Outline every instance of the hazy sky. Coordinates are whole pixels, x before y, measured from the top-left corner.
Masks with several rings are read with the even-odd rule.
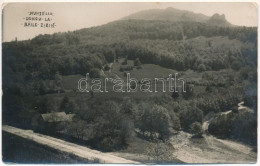
[[[236,2],[232,3],[223,2],[215,3],[210,2],[198,3],[193,3],[189,2],[183,3],[157,3],[153,2],[145,3],[122,3],[118,2],[110,3],[83,3],[77,2],[79,3],[10,3],[5,6],[3,12],[3,41],[9,41],[14,40],[16,36],[18,40],[23,40],[35,37],[35,35],[58,32],[63,32],[100,25],[110,22],[139,11],[158,8],[163,9],[169,7],[192,11],[196,13],[201,13],[211,17],[214,13],[225,14],[227,20],[231,23],[235,25],[254,26],[258,26],[258,11],[257,4],[253,3],[246,3],[244,2],[240,3]],[[49,23],[55,23],[55,28],[50,28],[34,27],[24,27],[25,19],[29,16],[29,12],[53,12],[53,16],[40,16],[44,19],[51,19]],[[46,23],[49,21],[43,21],[42,19],[41,23]],[[38,21],[31,21],[32,23],[36,23]]]

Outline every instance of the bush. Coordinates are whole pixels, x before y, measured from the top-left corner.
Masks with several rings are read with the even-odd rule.
[[[164,142],[160,140],[156,140],[155,143],[150,143],[146,150],[147,154],[147,155],[152,157],[149,162],[154,163],[172,163],[174,161],[173,152],[173,148],[172,144],[168,142]]]
[[[242,66],[241,62],[237,60],[233,62],[231,66],[231,67],[233,70],[237,70],[238,71]]]
[[[206,92],[212,92],[212,89],[210,85],[207,85],[205,89]]]
[[[186,87],[186,92],[183,92],[182,94],[183,98],[187,100],[191,98],[193,95],[194,94],[193,89],[191,85],[187,84]]]
[[[125,58],[125,59],[122,63],[122,65],[127,65],[128,61],[127,63],[127,58]]]
[[[238,113],[238,107],[237,106],[233,106],[231,109],[233,113]]]
[[[195,122],[199,122],[202,123],[203,115],[203,113],[199,108],[195,107],[191,107],[193,106],[186,108],[184,108],[180,114],[180,120],[182,128],[187,131],[190,127],[191,124]]]
[[[177,92],[173,92],[172,94],[172,98],[175,99],[177,99],[179,97],[179,93]]]
[[[177,116],[175,112],[171,112],[170,115],[172,124],[172,128],[177,131],[181,130],[181,126],[179,117]]]
[[[110,67],[107,65],[105,65],[104,70],[106,71],[110,70]]]
[[[106,137],[102,139],[101,142],[101,146],[103,150],[110,151],[114,149],[118,146],[119,138],[116,138]]]
[[[198,70],[201,72],[206,70],[206,66],[204,64],[200,64],[198,67]]]
[[[220,115],[216,118],[213,119],[209,125],[208,128],[209,133],[216,136],[224,138],[226,138],[230,137],[232,132],[234,128],[234,123],[238,114],[235,114],[231,112],[232,113]]]
[[[137,69],[142,69],[142,68],[141,64],[140,66],[137,66]]]
[[[121,144],[125,144],[127,143],[127,139],[131,139],[134,135],[134,124],[131,120],[127,119],[124,119],[122,122],[120,131],[119,136]]]
[[[138,66],[137,67],[141,65],[141,63],[138,57],[134,62],[134,66]]]
[[[119,71],[122,72],[124,72],[124,68],[122,67],[120,67]]]
[[[201,123],[197,122],[195,122],[191,124],[190,128],[190,132],[193,134],[195,135],[193,136],[202,137],[203,132]]]
[[[234,127],[231,134],[231,137],[250,144],[255,145],[257,144],[257,117],[255,114],[248,112],[244,111],[240,111],[242,112],[238,113],[236,119],[233,124]]]
[[[126,71],[130,71],[133,70],[133,66],[121,66],[119,70],[122,72]]]
[[[91,69],[89,74],[91,78],[100,78],[101,76],[101,74],[100,69],[96,68],[92,68],[94,69]]]

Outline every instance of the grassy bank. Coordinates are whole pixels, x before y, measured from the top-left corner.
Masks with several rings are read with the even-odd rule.
[[[91,162],[85,159],[81,158],[80,158],[74,155],[59,151],[42,145],[29,140],[10,134],[11,133],[2,132],[2,149],[3,159],[2,157],[3,162],[8,163],[27,164],[31,164],[35,163],[40,164],[69,164],[73,163],[84,164]]]

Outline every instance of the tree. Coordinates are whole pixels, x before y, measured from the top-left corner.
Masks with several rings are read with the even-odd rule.
[[[39,99],[38,99],[35,104],[34,107],[34,109],[38,110],[40,114],[42,114],[46,113],[51,112],[52,108],[51,109],[51,104],[47,97],[43,97]]]
[[[231,65],[231,67],[233,70],[237,70],[237,71],[242,67],[242,63],[239,61],[238,60],[234,61]]]
[[[151,139],[158,138],[163,140],[168,138],[169,134],[169,127],[170,117],[167,110],[163,107],[158,105],[151,106],[147,104],[144,104],[140,106],[140,112],[138,112],[136,123],[137,128],[139,128],[143,134],[147,131],[148,132],[151,134],[149,135]],[[158,133],[158,137],[157,135]]]
[[[187,131],[189,130],[191,124],[197,121],[197,122],[201,122],[202,124],[203,117],[203,113],[200,109],[195,106],[191,106],[183,108],[182,112],[180,114],[180,120],[182,128]]]
[[[173,92],[172,94],[172,98],[175,99],[177,99],[179,97],[179,93],[177,92]]]
[[[105,65],[104,70],[106,71],[110,70],[110,69],[109,65]]]
[[[67,95],[65,96],[64,97],[61,103],[60,108],[62,110],[64,110],[67,106],[69,102],[69,99]]]
[[[124,98],[121,105],[121,113],[132,116],[135,112],[136,110],[135,105],[134,105],[132,100],[131,99],[127,97],[128,98]]]
[[[127,140],[127,139],[131,139],[133,137],[134,133],[134,123],[132,122],[133,121],[127,118],[126,118],[122,121],[119,135],[120,141],[122,144],[126,144]]]
[[[110,63],[114,62],[115,56],[116,58],[115,51],[111,49],[109,49],[105,51],[104,55],[108,63]]]
[[[182,95],[184,98],[185,99],[187,100],[188,99],[192,97],[194,93],[193,90],[192,86],[188,84],[186,84],[186,92],[183,92]]]
[[[257,82],[257,69],[255,68],[256,69],[252,69],[248,74],[248,80],[252,82]]]
[[[86,130],[87,126],[87,122],[82,120],[80,120],[76,122],[72,122],[68,124],[68,128],[67,132],[70,136],[71,135],[76,138],[79,139],[83,140],[85,135],[87,134]]]
[[[200,64],[198,67],[198,70],[201,72],[206,70],[206,66],[204,64]]]
[[[120,109],[117,103],[113,101],[107,101],[97,107],[96,112],[96,119],[97,121],[94,126],[94,140],[98,140],[100,148],[104,149],[105,150],[111,150],[118,146],[123,144],[125,142],[126,138],[129,134],[125,132],[129,129],[130,130],[131,130],[129,125],[128,127],[127,124],[123,124],[123,117],[120,112]]]
[[[231,109],[233,113],[238,113],[238,107],[237,106],[233,106]]]
[[[202,137],[203,132],[201,123],[197,122],[195,122],[191,124],[190,127],[190,131],[193,135],[194,133],[194,136],[198,137]]]
[[[122,65],[127,65],[128,61],[127,63],[127,58],[125,58],[125,59],[122,63]]]
[[[172,127],[174,130],[179,131],[181,128],[180,119],[179,118],[176,114],[176,113],[172,111],[172,112],[169,113],[170,115]]]
[[[59,72],[56,72],[55,77],[55,83],[59,90],[61,87],[62,81],[62,77]]]
[[[134,60],[134,66],[138,66],[136,67],[141,66],[141,60],[140,62],[139,58],[136,58],[135,62]]]
[[[40,95],[44,95],[44,94],[48,93],[48,89],[46,84],[45,81],[41,81],[39,86],[39,90],[38,90]]]
[[[101,74],[100,69],[96,68],[94,68],[90,70],[89,76],[92,78],[100,78],[101,76]]]
[[[206,92],[212,92],[212,89],[210,85],[208,84],[205,89]]]
[[[248,75],[251,70],[248,66],[244,66],[246,67],[242,67],[239,72],[239,77],[244,80],[248,79]]]
[[[65,96],[62,101],[60,106],[60,110],[63,111],[68,114],[68,113],[72,113],[75,112],[76,104],[72,101],[69,100],[68,96]]]
[[[173,148],[172,144],[168,142],[164,142],[158,139],[153,142],[155,143],[150,143],[147,148],[146,151],[147,155],[153,158],[151,160],[149,157],[150,162],[161,163],[172,163],[174,159],[173,156]]]

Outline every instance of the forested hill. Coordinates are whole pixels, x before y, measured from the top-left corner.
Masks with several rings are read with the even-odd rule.
[[[15,42],[3,43],[3,55],[4,73],[12,72],[23,72],[24,75],[27,72],[37,71],[35,76],[39,75],[43,78],[48,78],[52,76],[58,71],[63,75],[85,73],[89,71],[92,67],[101,68],[106,62],[111,62],[117,57],[127,57],[131,59],[139,58],[142,63],[149,63],[161,65],[161,66],[181,71],[189,69],[198,70],[200,65],[202,69],[213,70],[217,70],[230,67],[238,59],[239,63],[250,64],[256,64],[256,52],[257,28],[253,27],[231,27],[211,26],[205,23],[191,22],[177,22],[145,20],[120,20],[101,26],[79,30],[74,32],[58,33],[51,35],[40,35],[30,40]],[[222,39],[215,40],[214,37],[222,37]],[[198,37],[204,37],[200,40]]]

